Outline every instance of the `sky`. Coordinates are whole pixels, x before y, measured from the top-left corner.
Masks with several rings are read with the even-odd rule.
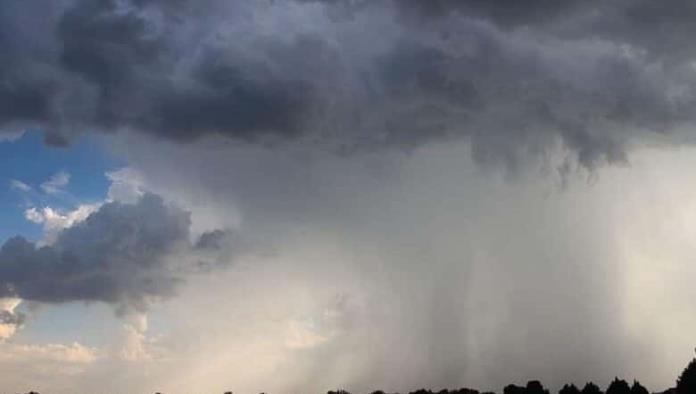
[[[500,392],[505,385],[538,378],[554,391],[567,382],[608,384],[615,376],[637,379],[653,391],[668,389],[693,353],[696,338],[694,241],[696,234],[695,126],[696,47],[692,39],[696,6],[689,1],[620,0],[613,2],[500,1],[160,0],[7,0],[0,3],[0,287],[0,393],[37,391],[53,394],[160,392],[310,393],[339,388],[360,392],[469,387]]]

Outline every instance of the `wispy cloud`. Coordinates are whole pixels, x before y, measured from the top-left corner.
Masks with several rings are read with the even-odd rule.
[[[46,181],[40,185],[42,190],[46,193],[51,195],[58,194],[64,191],[64,188],[69,184],[70,180],[70,174],[65,171],[60,171],[52,176]]]
[[[19,139],[25,134],[25,130],[17,131],[7,132],[0,130],[0,143],[7,142],[11,142],[15,141]]]
[[[94,362],[99,356],[97,348],[88,347],[76,342],[69,345],[61,344],[32,345],[12,344],[5,347],[5,351],[0,359],[3,361],[7,360],[50,361],[64,363],[69,363],[88,364]]]
[[[14,179],[10,180],[10,189],[15,190],[23,192],[28,192],[32,191],[32,187],[25,183],[19,180]]]

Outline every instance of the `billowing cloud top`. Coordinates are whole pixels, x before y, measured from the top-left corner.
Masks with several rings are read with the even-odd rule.
[[[476,160],[514,165],[529,155],[541,155],[561,145],[572,159],[589,168],[601,161],[624,161],[626,145],[641,142],[646,135],[667,132],[693,121],[694,88],[693,48],[689,38],[696,9],[689,1],[671,1],[669,7],[646,0],[590,4],[586,2],[444,1],[341,2],[331,1],[166,1],[146,0],[4,2],[0,7],[0,50],[4,55],[0,70],[0,128],[9,131],[28,125],[45,128],[48,143],[65,143],[76,133],[126,129],[186,142],[210,134],[253,141],[271,141],[298,138],[339,151],[394,146],[411,146],[437,138],[470,137]]]

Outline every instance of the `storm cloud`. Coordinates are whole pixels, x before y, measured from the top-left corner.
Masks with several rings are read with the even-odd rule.
[[[122,308],[145,309],[150,301],[164,298],[174,295],[177,287],[194,268],[193,246],[191,242],[189,214],[181,209],[165,204],[159,196],[147,194],[134,204],[110,202],[103,205],[83,221],[61,231],[53,244],[40,247],[20,236],[9,239],[0,250],[0,297],[54,304],[75,301],[93,302],[100,301]],[[0,317],[2,324],[21,324],[20,315],[4,312]],[[199,241],[196,249],[203,250],[207,248]],[[215,238],[220,240],[224,233],[218,232]],[[202,239],[209,240],[211,236],[204,234]]]
[[[690,2],[676,1],[657,9],[650,1],[622,1],[604,5],[581,2],[394,1],[376,2],[293,1],[289,2],[213,1],[78,1],[2,3],[0,49],[5,55],[0,70],[0,128],[8,131],[24,127],[42,128],[50,144],[66,144],[75,134],[129,130],[179,141],[191,141],[214,134],[239,140],[270,143],[301,139],[339,153],[392,147],[411,148],[433,140],[469,138],[475,159],[512,168],[528,159],[542,157],[560,145],[567,151],[564,159],[590,168],[601,162],[626,162],[628,147],[658,138],[693,122],[695,72],[691,66],[690,15],[696,12]]]
[[[619,0],[614,2],[441,0],[405,1],[104,0],[12,1],[0,2],[0,139],[14,139],[26,129],[42,131],[49,145],[65,145],[88,134],[128,167],[106,174],[112,184],[104,205],[37,244],[18,236],[0,248],[0,298],[12,300],[0,315],[0,326],[9,336],[24,322],[14,309],[19,298],[45,304],[99,301],[133,313],[128,355],[152,355],[152,371],[141,364],[100,375],[111,380],[120,373],[132,392],[320,392],[339,387],[360,392],[466,385],[498,390],[511,381],[538,378],[549,384],[643,377],[656,388],[666,387],[691,352],[694,331],[692,273],[696,185],[686,168],[694,166],[693,147],[676,152],[658,147],[687,145],[693,141],[696,70],[692,63],[695,7],[686,1]],[[103,379],[91,377],[90,389],[100,391]],[[148,332],[145,311],[153,316],[153,330]],[[250,248],[259,255],[235,260]]]

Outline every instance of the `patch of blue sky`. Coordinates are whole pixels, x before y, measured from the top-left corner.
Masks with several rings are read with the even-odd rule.
[[[123,167],[123,163],[103,149],[97,137],[82,137],[67,147],[52,147],[44,145],[42,134],[38,131],[28,131],[18,139],[0,142],[0,243],[15,235],[21,235],[33,240],[41,239],[41,225],[28,221],[25,217],[24,211],[31,206],[42,208],[47,206],[64,211],[74,209],[78,204],[100,201],[105,198],[110,183],[104,173]],[[69,182],[56,193],[48,193],[40,186],[61,172],[69,175]]]
[[[35,241],[42,238],[42,226],[26,219],[25,210],[30,207],[42,208],[47,206],[64,211],[72,210],[81,204],[101,201],[105,199],[110,183],[104,173],[123,167],[123,163],[108,153],[102,146],[98,137],[85,137],[73,142],[70,146],[58,148],[46,146],[39,131],[28,131],[18,138],[9,140],[0,140],[0,244],[12,236],[20,235]],[[38,322],[33,322],[18,332],[15,340],[42,343],[79,341],[89,345],[100,346],[106,324],[97,324],[101,322],[113,323],[115,319],[112,308],[101,304],[86,309],[80,302],[44,308],[34,319]],[[40,186],[62,171],[70,176],[66,186],[59,186],[57,192],[49,193]],[[94,327],[90,330],[80,331],[85,327]],[[21,304],[20,309],[26,308],[27,304]]]

